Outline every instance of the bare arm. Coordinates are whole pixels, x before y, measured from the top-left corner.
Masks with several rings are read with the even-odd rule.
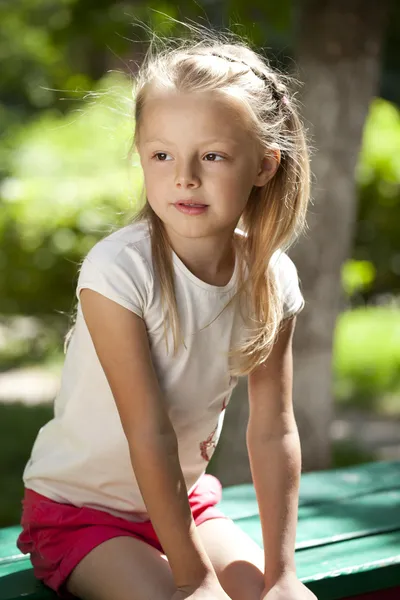
[[[206,576],[216,574],[199,538],[189,505],[186,486],[179,461],[177,439],[166,409],[151,358],[145,323],[140,317],[115,302],[88,288],[84,288],[80,295],[82,310],[96,351],[112,391],[129,446],[132,466],[150,518],[169,561],[177,587],[199,585]]]
[[[250,413],[247,431],[247,444],[253,480],[258,502],[263,535],[265,558],[265,580],[267,589],[273,586],[281,575],[288,572],[296,573],[295,562],[295,545],[298,510],[298,498],[301,470],[301,457],[299,437],[292,406],[292,340],[296,318],[287,320],[267,361],[249,374],[249,393]]]

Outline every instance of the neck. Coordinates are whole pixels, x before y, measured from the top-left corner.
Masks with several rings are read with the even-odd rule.
[[[197,238],[185,238],[178,235],[174,232],[167,231],[171,246],[174,251],[189,270],[198,278],[212,285],[224,286],[229,282],[232,276],[235,264],[235,253],[233,239],[233,232],[229,232],[226,236],[213,236]]]

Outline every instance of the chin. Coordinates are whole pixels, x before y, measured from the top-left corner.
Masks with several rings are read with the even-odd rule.
[[[196,238],[206,236],[215,233],[215,230],[210,222],[200,221],[195,218],[191,217],[186,224],[183,219],[181,220],[174,219],[164,220],[164,223],[167,229],[170,229],[178,235],[189,238]]]

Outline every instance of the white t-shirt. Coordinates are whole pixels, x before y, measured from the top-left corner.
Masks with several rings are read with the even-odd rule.
[[[172,333],[169,338],[170,355],[166,353],[159,283],[153,273],[149,229],[144,221],[123,227],[96,243],[82,263],[76,291],[77,299],[82,288],[95,290],[142,317],[146,324],[153,361],[159,382],[178,441],[180,463],[189,494],[206,469],[219,439],[226,408],[238,378],[229,376],[226,352],[244,327],[233,302],[214,322],[203,330],[199,330],[214,319],[234,293],[238,274],[238,260],[230,281],[223,287],[211,285],[197,278],[173,252],[178,311],[186,347],[180,346],[177,356],[172,356]],[[94,348],[79,302],[75,328],[68,347],[63,368],[60,390],[55,400],[54,418],[40,429],[23,476],[25,486],[58,502],[101,509],[133,521],[149,519],[131,464],[128,445],[112,393]],[[304,306],[295,266],[287,254],[278,252],[273,257],[284,304],[284,317],[297,314]]]

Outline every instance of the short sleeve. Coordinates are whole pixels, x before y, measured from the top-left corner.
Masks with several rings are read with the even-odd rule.
[[[135,248],[125,247],[115,255],[108,255],[101,246],[95,246],[84,259],[79,272],[76,293],[78,300],[80,292],[84,287],[94,290],[128,309],[143,318],[148,304],[151,284],[151,275],[146,262],[139,252]]]
[[[283,302],[283,319],[297,315],[304,308],[305,302],[304,298],[300,289],[299,279],[296,267],[294,263],[286,253],[278,251],[272,258],[275,273]]]

